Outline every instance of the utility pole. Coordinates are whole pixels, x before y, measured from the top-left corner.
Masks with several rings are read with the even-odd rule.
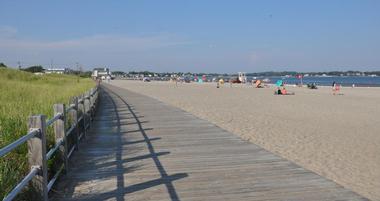
[[[80,74],[80,70],[79,63],[78,62],[74,63],[76,64],[76,68],[78,75]]]
[[[78,84],[79,83],[79,79],[80,73],[79,64],[80,63],[76,62],[77,74],[78,72],[77,79]]]
[[[20,61],[16,62],[18,63],[18,69],[21,70],[21,62]]]

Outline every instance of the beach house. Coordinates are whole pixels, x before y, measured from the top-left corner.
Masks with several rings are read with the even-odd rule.
[[[92,78],[95,79],[100,79],[104,80],[108,77],[112,79],[113,79],[113,77],[111,73],[109,68],[94,68],[92,74]]]
[[[48,74],[53,74],[51,73],[60,74],[66,74],[70,73],[71,70],[68,68],[49,68],[45,70],[45,73]]]

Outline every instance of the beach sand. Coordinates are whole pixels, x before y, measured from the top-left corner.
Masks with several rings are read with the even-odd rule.
[[[247,140],[336,182],[372,200],[380,200],[380,88],[344,88],[340,91],[345,95],[332,95],[331,87],[321,87],[317,90],[311,90],[306,88],[288,87],[288,91],[292,91],[297,94],[293,96],[273,96],[274,88],[266,88],[258,89],[242,84],[236,84],[231,87],[228,83],[217,90],[215,83],[178,83],[178,88],[173,82],[152,82],[146,83],[139,81],[113,80],[112,84],[138,93],[144,94],[187,111],[201,118],[209,121]]]

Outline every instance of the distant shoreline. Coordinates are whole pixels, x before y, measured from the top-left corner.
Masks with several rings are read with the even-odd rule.
[[[331,87],[334,81],[339,84],[343,87],[348,87],[352,88],[353,83],[355,88],[367,88],[380,87],[380,77],[342,77],[339,76],[335,77],[306,77],[302,80],[304,88],[309,84],[315,83],[317,86],[324,87]],[[292,77],[288,78],[284,77],[255,77],[248,77],[246,84],[251,84],[251,81],[257,79],[262,80],[268,78],[270,81],[266,84],[270,85],[274,85],[277,80],[283,80],[287,86],[295,86],[301,83],[299,79]],[[156,77],[152,77],[151,80],[154,81],[169,81],[169,78]],[[138,80],[143,78],[120,78],[120,77],[116,79],[125,80]],[[221,78],[228,82],[229,77],[218,77],[219,80]],[[208,77],[208,81],[205,83],[214,83],[211,81],[213,77]]]

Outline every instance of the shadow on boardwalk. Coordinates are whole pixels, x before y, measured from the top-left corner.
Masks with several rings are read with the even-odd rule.
[[[75,154],[71,164],[72,168],[55,189],[54,200],[148,200],[161,201],[190,200],[194,201],[247,200],[290,200],[294,201],[347,200],[354,201],[367,199],[323,177],[305,169],[254,144],[242,140],[238,137],[204,120],[198,118],[184,111],[148,97],[123,89],[109,85],[103,85],[101,106],[86,140]]]
[[[62,179],[57,187],[53,196],[54,200],[106,200],[110,199],[120,201],[125,199],[130,194],[160,185],[164,185],[171,200],[174,201],[180,200],[173,184],[173,181],[189,176],[185,173],[180,173],[169,175],[160,161],[159,156],[170,154],[170,151],[158,152],[155,151],[152,141],[156,141],[162,139],[158,137],[149,138],[145,131],[152,130],[154,128],[144,128],[143,124],[148,122],[140,120],[143,116],[138,114],[131,105],[126,102],[123,98],[111,91],[106,91],[102,90],[101,105],[99,113],[95,119],[87,139],[79,151],[74,157],[69,174]],[[128,186],[125,181],[129,175],[128,174],[145,167],[139,163],[131,164],[146,159],[152,159],[160,176],[159,178],[143,181]],[[149,153],[141,155],[144,149],[147,149]],[[145,147],[140,145],[144,143]]]

